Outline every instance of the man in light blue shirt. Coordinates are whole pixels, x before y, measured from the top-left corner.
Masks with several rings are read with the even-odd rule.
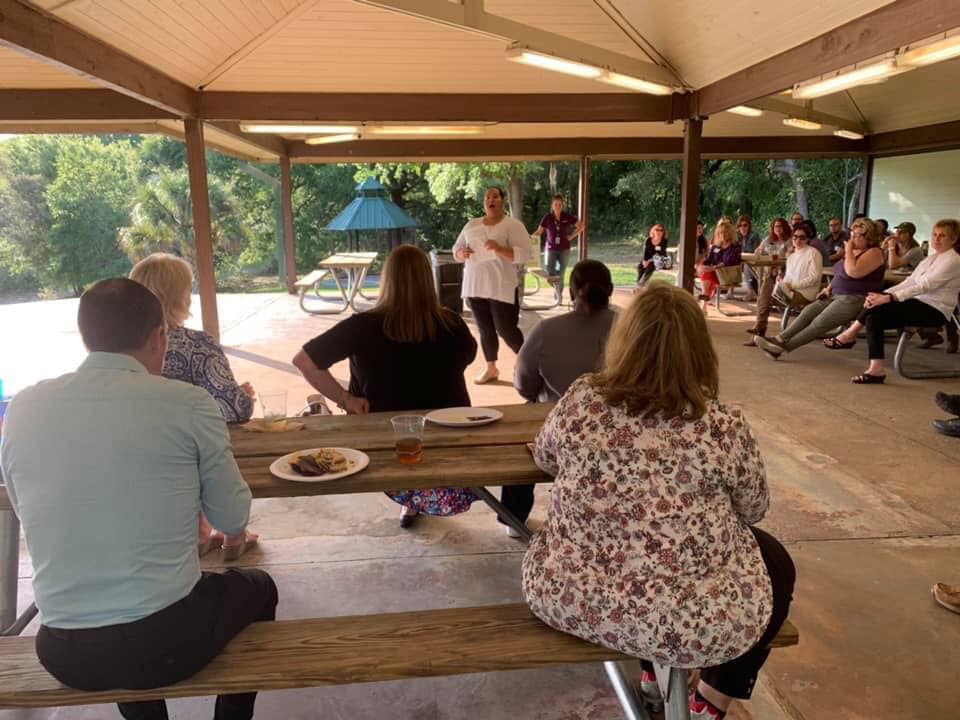
[[[202,509],[214,526],[230,534],[241,535],[248,520],[251,496],[232,455],[229,435],[218,406],[206,390],[160,376],[167,344],[161,304],[149,290],[126,278],[100,281],[81,297],[77,323],[90,354],[78,370],[19,392],[6,414],[0,459],[12,505],[22,523],[34,569],[33,588],[43,624],[37,638],[38,657],[51,674],[67,685],[82,690],[160,687],[189,677],[217,655],[235,634],[252,621],[273,619],[277,600],[276,586],[267,574],[253,569],[201,574],[197,552],[198,517]],[[253,716],[254,694],[218,697],[215,718],[245,720]],[[127,719],[167,718],[163,701],[120,704],[121,714]]]

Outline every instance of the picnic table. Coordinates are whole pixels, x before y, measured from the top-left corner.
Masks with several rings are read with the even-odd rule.
[[[298,418],[305,426],[303,430],[280,433],[252,433],[237,427],[230,428],[233,451],[242,475],[255,498],[311,496],[453,487],[470,488],[506,522],[529,540],[530,531],[487,490],[487,486],[520,485],[553,481],[535,465],[526,444],[533,441],[552,405],[548,403],[497,406],[504,418],[489,425],[466,428],[441,427],[428,422],[423,435],[423,461],[415,465],[401,465],[397,459],[390,418],[399,413],[385,412],[362,415],[333,415]],[[291,482],[270,475],[269,466],[278,457],[295,451],[317,447],[348,447],[368,453],[370,465],[356,475],[325,482]],[[0,634],[18,635],[37,612],[34,607],[16,619],[19,554],[19,525],[4,488],[0,485],[0,630]]]
[[[762,286],[767,276],[771,273],[774,268],[784,267],[786,262],[785,257],[778,257],[775,259],[770,255],[754,253],[741,253],[741,259],[742,263],[748,266],[753,270],[758,282],[758,286]]]
[[[311,314],[340,314],[349,308],[358,311],[354,303],[358,294],[364,299],[372,301],[377,298],[364,295],[362,286],[370,267],[377,257],[377,252],[347,252],[331,255],[318,263],[318,268],[295,284],[300,290],[300,305],[303,310]],[[305,304],[305,293],[311,286],[317,298],[323,300],[319,291],[320,282],[329,275],[331,276],[342,298],[342,304],[323,308],[308,308]],[[341,285],[340,274],[345,275],[347,285]]]

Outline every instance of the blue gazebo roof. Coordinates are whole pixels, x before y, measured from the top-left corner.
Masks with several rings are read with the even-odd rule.
[[[336,217],[325,228],[329,230],[347,231],[393,229],[417,226],[418,222],[387,198],[387,189],[374,178],[368,178],[356,186],[357,197]]]

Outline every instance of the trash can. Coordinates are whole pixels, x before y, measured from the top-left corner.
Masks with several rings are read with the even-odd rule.
[[[456,261],[452,251],[434,250],[430,254],[434,273],[435,285],[440,304],[462,316],[463,310],[463,301],[461,296],[464,264]]]

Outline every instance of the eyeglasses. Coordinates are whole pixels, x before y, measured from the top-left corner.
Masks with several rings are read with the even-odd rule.
[[[806,234],[800,233],[795,233],[791,236],[795,239],[804,239],[804,240],[808,239]]]

